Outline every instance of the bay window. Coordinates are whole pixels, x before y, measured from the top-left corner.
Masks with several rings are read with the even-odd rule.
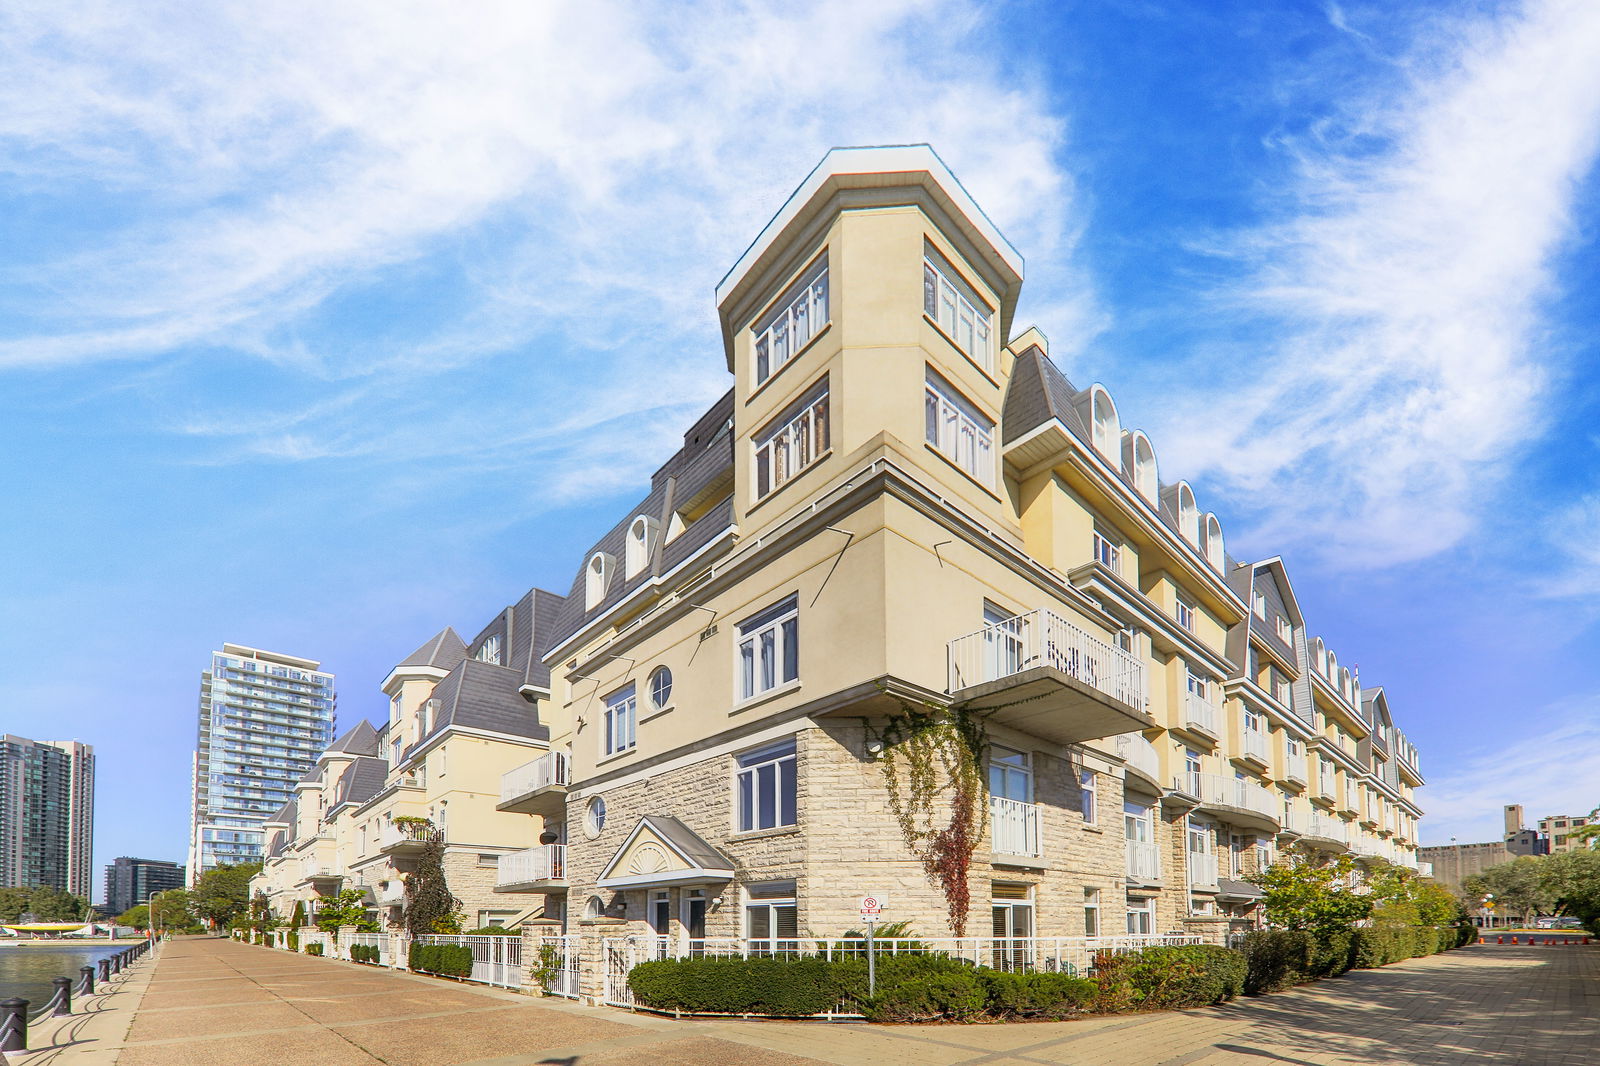
[[[925,442],[986,487],[992,486],[994,479],[993,423],[942,378],[930,369],[927,373],[925,399]]]
[[[825,379],[820,387],[776,419],[771,426],[756,437],[754,462],[757,500],[762,499],[802,472],[829,450],[829,395]]]
[[[994,363],[993,336],[991,326],[991,312],[973,289],[962,280],[944,257],[930,247],[925,252],[923,280],[925,314],[936,323],[953,343],[986,371],[992,372]]]
[[[754,383],[759,386],[784,365],[830,322],[827,257],[824,253],[809,271],[778,300],[776,307],[755,326],[753,339]]]

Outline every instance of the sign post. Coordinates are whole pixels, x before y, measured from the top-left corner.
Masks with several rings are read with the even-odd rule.
[[[875,924],[882,911],[885,901],[882,895],[862,897],[860,901],[860,914],[866,925],[866,944],[868,971],[869,996],[875,994],[875,957],[874,938]]]

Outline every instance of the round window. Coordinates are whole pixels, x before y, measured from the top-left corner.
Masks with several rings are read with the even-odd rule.
[[[666,707],[670,700],[673,682],[672,675],[668,668],[661,666],[652,673],[649,681],[651,698],[654,707],[658,709]]]
[[[603,798],[598,796],[591,799],[587,805],[585,817],[585,827],[589,837],[597,836],[604,827],[606,819],[606,804]]]

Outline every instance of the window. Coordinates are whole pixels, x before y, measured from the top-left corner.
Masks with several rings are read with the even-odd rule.
[[[1249,847],[1249,843],[1244,835],[1230,834],[1229,860],[1230,878],[1241,879],[1245,874],[1245,854]]]
[[[1101,924],[1100,920],[1101,900],[1101,894],[1099,889],[1093,888],[1084,888],[1084,927],[1086,936],[1100,936]]]
[[[746,891],[745,922],[751,954],[770,954],[795,951],[798,946],[796,939],[798,935],[796,890],[794,881],[776,881],[748,885]]]
[[[798,679],[798,630],[797,596],[792,596],[739,625],[738,662],[740,700],[749,699],[787,683]]]
[[[1275,616],[1275,627],[1278,638],[1287,644],[1292,645],[1292,624],[1286,617],[1282,615]]]
[[[1252,709],[1246,708],[1243,717],[1243,729],[1246,734],[1254,734],[1259,739],[1261,734],[1265,731],[1266,723],[1264,716]],[[1250,743],[1247,736],[1247,743]]]
[[[672,691],[673,679],[670,671],[665,665],[655,669],[650,676],[649,681],[650,696],[653,708],[658,710],[663,709],[669,705]]]
[[[1286,736],[1286,751],[1289,758],[1297,758],[1301,757],[1303,753],[1303,749],[1301,741],[1297,738],[1292,736]]]
[[[764,498],[806,469],[829,450],[828,388],[825,380],[820,391],[810,394],[792,411],[774,420],[774,425],[755,438],[756,498]]]
[[[1195,625],[1195,606],[1179,595],[1175,600],[1175,619],[1181,628],[1193,632]]]
[[[739,756],[737,762],[737,815],[738,831],[745,832],[797,825],[796,743],[792,738],[781,743],[765,747]]]
[[[984,629],[984,649],[986,674],[978,680],[993,680],[1011,675],[1020,671],[1023,655],[1023,620],[1003,609],[986,602],[983,615]]]
[[[1126,932],[1131,935],[1151,935],[1155,929],[1155,902],[1153,898],[1129,900],[1126,915]]]
[[[636,517],[630,525],[625,545],[625,579],[631,579],[644,571],[649,564],[650,557],[658,540],[660,524],[657,519],[643,515]]]
[[[991,313],[972,289],[963,282],[945,259],[930,247],[926,253],[924,263],[924,313],[935,321],[955,345],[987,371],[993,368]]]
[[[486,638],[473,656],[476,660],[496,665],[501,664],[501,638],[497,633]]]
[[[775,309],[755,326],[753,343],[754,381],[758,387],[784,365],[829,323],[829,304],[827,255],[823,254],[805,276],[787,291],[779,300]]]
[[[635,746],[636,704],[635,686],[631,684],[605,698],[603,754],[610,755],[629,750]]]
[[[1100,528],[1096,527],[1093,533],[1093,560],[1114,573],[1120,574],[1120,545],[1113,540],[1104,532]]]
[[[596,552],[590,559],[585,572],[585,594],[586,610],[591,610],[600,604],[606,596],[614,569],[614,558],[605,552]]]
[[[1094,825],[1097,820],[1096,785],[1096,774],[1093,770],[1084,769],[1079,772],[1079,789],[1080,811],[1085,824]]]
[[[606,803],[603,797],[597,796],[590,799],[585,809],[584,825],[589,837],[597,836],[604,828],[606,821]]]
[[[996,745],[990,745],[989,786],[991,796],[1023,803],[1033,802],[1031,765],[1027,754]]]
[[[1196,751],[1192,749],[1185,749],[1185,767],[1186,773],[1193,775],[1197,775],[1202,772],[1202,762],[1200,754]]]
[[[1208,701],[1208,689],[1207,680],[1201,675],[1195,672],[1192,666],[1186,666],[1186,691],[1201,701]]]
[[[498,867],[500,858],[500,854],[480,853],[477,856],[477,865],[481,867]]]
[[[930,369],[927,374],[925,400],[925,442],[983,485],[990,486],[994,481],[993,423]]]

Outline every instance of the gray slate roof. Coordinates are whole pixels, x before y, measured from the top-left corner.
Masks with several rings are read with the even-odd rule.
[[[367,721],[363,720],[332,743],[326,752],[341,753],[360,756],[375,756],[379,754],[377,730]]]
[[[458,663],[452,671],[435,685],[431,698],[440,702],[429,733],[413,749],[450,727],[479,729],[535,739],[549,740],[549,727],[539,721],[537,704],[524,699],[519,692],[523,677],[511,668],[467,658]]]
[[[736,869],[735,863],[676,817],[665,815],[646,815],[642,819],[663,839],[669,842],[680,851],[697,867],[704,869]]]
[[[547,689],[550,682],[549,672],[541,660],[550,645],[549,639],[564,604],[564,598],[547,590],[532,588],[516,603],[502,611],[470,643],[470,656],[475,657],[491,637],[500,637],[500,663],[517,671],[522,678],[522,684]]]
[[[334,797],[330,809],[348,803],[364,803],[382,790],[388,771],[387,764],[384,759],[364,756],[356,758],[344,771],[335,785]]]
[[[403,667],[425,667],[447,670],[453,667],[467,655],[467,647],[452,627],[447,626],[397,665],[397,669]]]

